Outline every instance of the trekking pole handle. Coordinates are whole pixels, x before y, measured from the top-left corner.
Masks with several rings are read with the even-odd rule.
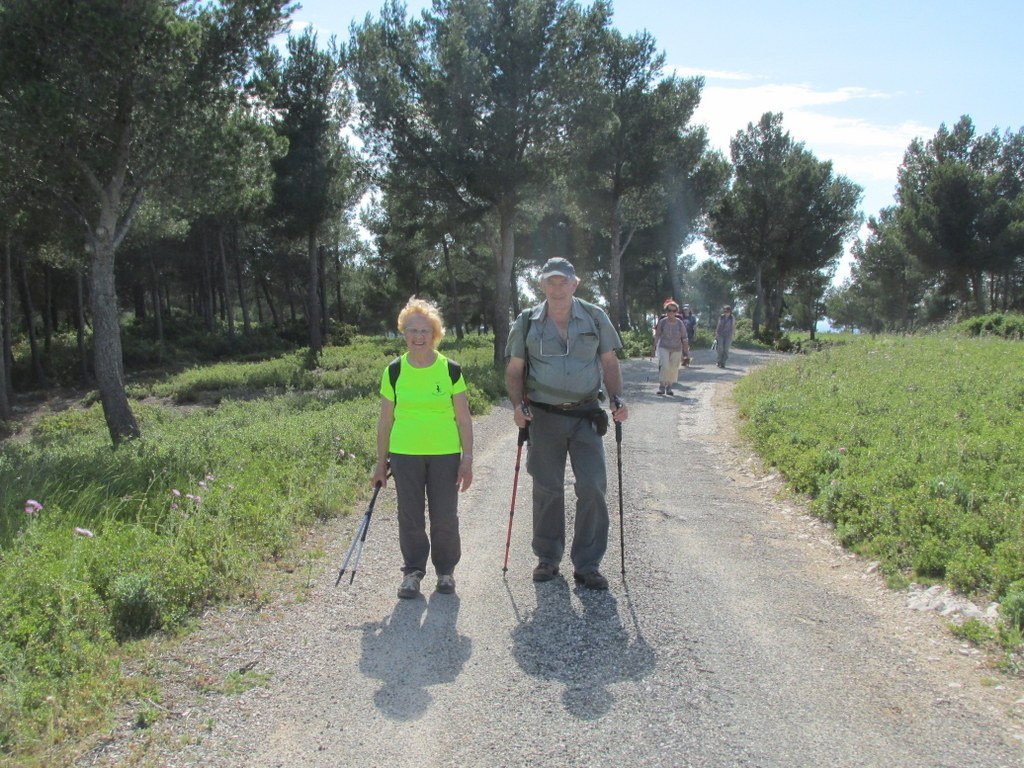
[[[519,432],[517,445],[521,446],[529,441],[529,432],[528,427],[519,428]]]

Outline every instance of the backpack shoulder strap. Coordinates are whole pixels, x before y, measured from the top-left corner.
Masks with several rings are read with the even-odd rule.
[[[393,391],[394,401],[397,404],[397,392],[396,385],[401,372],[401,356],[394,359],[388,366],[389,380]],[[453,385],[457,382],[462,373],[460,364],[447,358],[447,366],[450,378]]]
[[[455,361],[448,359],[447,362],[448,370],[452,385],[454,385],[462,374],[460,365]]]
[[[397,404],[397,395],[396,384],[401,371],[401,357],[399,356],[394,359],[388,366],[389,378],[394,398],[393,402]]]
[[[600,317],[599,313],[603,313],[600,307],[582,299],[576,298],[575,300],[579,302],[596,326],[600,329],[599,317]]]

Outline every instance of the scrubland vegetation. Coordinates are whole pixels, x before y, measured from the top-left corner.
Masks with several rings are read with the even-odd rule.
[[[1003,620],[998,637],[1009,652],[1007,663],[1020,665],[1011,652],[1021,646],[1024,617],[1024,346],[989,334],[977,339],[946,332],[919,337],[845,337],[841,343],[758,370],[739,383],[736,390],[746,433],[765,462],[778,468],[795,491],[810,496],[812,512],[835,525],[837,539],[854,551],[878,561],[894,586],[905,586],[909,580],[940,582],[982,600],[1000,600]]]
[[[209,602],[226,598],[258,599],[258,564],[293,557],[302,533],[315,522],[350,511],[365,495],[375,447],[379,379],[384,366],[399,350],[400,340],[359,339],[346,348],[326,348],[315,369],[303,350],[260,362],[215,364],[189,369],[160,381],[132,385],[133,408],[145,430],[143,438],[112,449],[100,407],[73,408],[39,419],[25,438],[9,439],[0,450],[0,696],[0,758],[21,766],[50,747],[97,728],[114,700],[146,682],[121,678],[118,655],[132,653],[132,642],[159,630],[174,633]],[[441,347],[466,370],[472,410],[480,414],[504,387],[492,363],[492,338],[475,337]]]

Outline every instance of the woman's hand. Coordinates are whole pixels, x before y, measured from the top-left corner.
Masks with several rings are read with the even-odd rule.
[[[463,454],[458,470],[457,481],[457,486],[462,493],[468,490],[472,482],[473,475],[472,468],[472,463],[473,459],[471,454]]]
[[[388,462],[386,461],[378,461],[371,477],[371,487],[377,487],[378,485],[382,488],[386,487],[388,472]]]

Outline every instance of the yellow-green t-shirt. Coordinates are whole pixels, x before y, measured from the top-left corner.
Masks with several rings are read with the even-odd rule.
[[[456,382],[452,383],[447,359],[439,353],[431,367],[417,368],[411,365],[406,354],[401,356],[400,373],[393,391],[388,368],[383,371],[380,390],[381,397],[395,402],[394,421],[390,435],[389,452],[398,454],[419,455],[439,455],[461,453],[461,445],[452,396],[467,390],[464,377],[460,374]]]

